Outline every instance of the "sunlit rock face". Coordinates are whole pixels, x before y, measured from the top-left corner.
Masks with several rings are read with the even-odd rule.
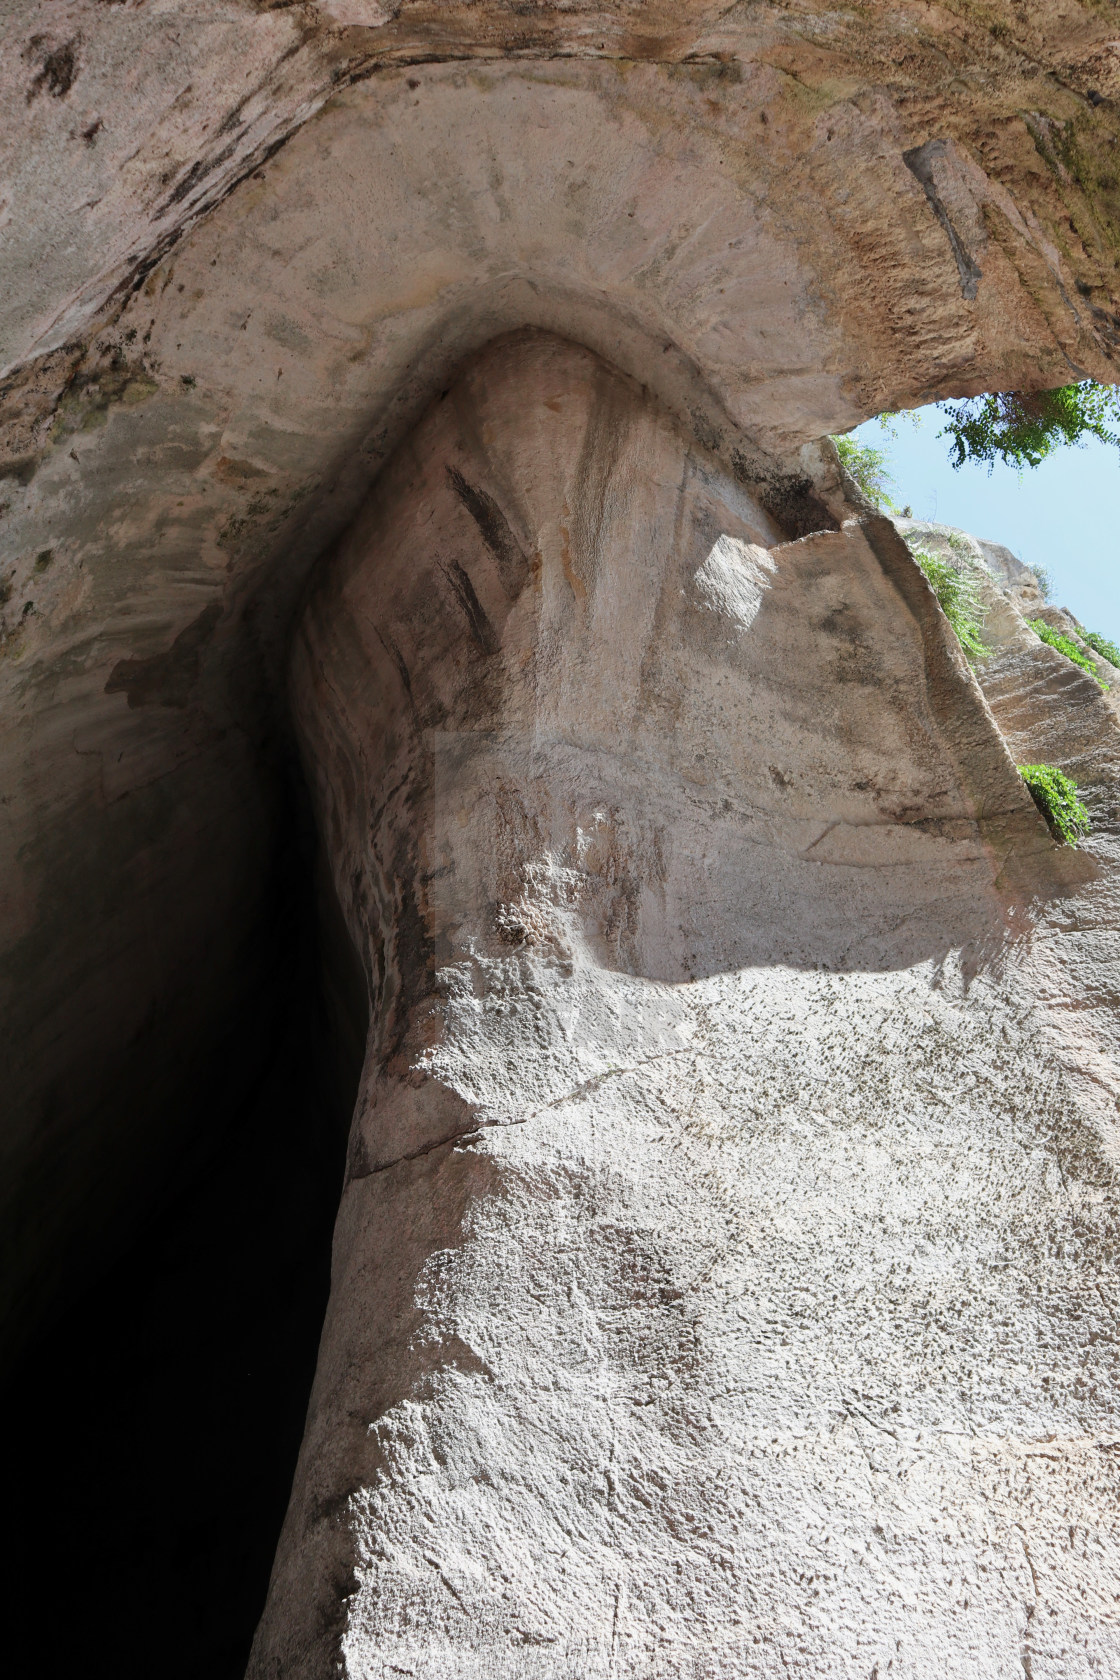
[[[1025,981],[1029,927],[1072,893],[981,695],[903,544],[883,519],[785,543],[751,497],[646,394],[584,350],[542,335],[515,335],[478,357],[398,454],[308,604],[297,636],[292,684],[298,727],[341,899],[375,1007],[336,1238],[332,1292],[300,1467],[250,1672],[253,1677],[726,1675],[1090,1676],[1110,1671],[1116,1642],[1115,1265],[1100,1197],[1112,1180],[1097,1115],[1077,1101],[1046,1019]]]

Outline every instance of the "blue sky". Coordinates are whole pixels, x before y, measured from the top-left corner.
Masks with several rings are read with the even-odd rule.
[[[1052,602],[1069,608],[1085,626],[1120,641],[1120,450],[1091,439],[1084,447],[1064,448],[1020,477],[1014,470],[996,464],[990,477],[985,467],[966,465],[956,472],[949,466],[949,442],[936,436],[944,422],[936,407],[916,411],[919,425],[901,420],[892,439],[875,420],[866,423],[853,435],[886,452],[895,484],[891,497],[900,506],[909,503],[915,518],[935,519],[1005,545],[1026,563],[1043,565],[1052,574]]]

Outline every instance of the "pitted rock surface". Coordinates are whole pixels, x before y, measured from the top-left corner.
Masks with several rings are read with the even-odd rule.
[[[375,1014],[336,1240],[332,1293],[303,1455],[250,1675],[821,1675],[1085,1675],[1108,1672],[1116,1650],[1114,1157],[1115,1115],[1081,1100],[1045,995],[1047,917],[1069,918],[1088,860],[1066,878],[975,681],[942,628],[924,581],[886,520],[783,544],[755,503],[641,391],[576,347],[522,334],[478,358],[400,452],[311,600],[296,641],[294,700],[339,892],[370,978]],[[1095,1046],[1118,1090],[1107,1034]]]
[[[265,1065],[298,803],[289,706],[373,1011],[317,1390],[253,1673],[606,1674],[1097,1675],[1115,1670],[1112,1208],[1117,1095],[1116,701],[1025,627],[1045,606],[997,539],[977,543],[995,653],[972,675],[895,529],[854,506],[826,436],[888,406],[1117,374],[1117,41],[1100,0],[867,5],[393,0],[32,0],[6,8],[0,81],[0,982],[5,1080],[0,1133],[5,1351],[16,1350],[136,1232]],[[1095,834],[1076,856],[1058,854],[1013,770],[1025,758],[1059,761],[1084,787]]]

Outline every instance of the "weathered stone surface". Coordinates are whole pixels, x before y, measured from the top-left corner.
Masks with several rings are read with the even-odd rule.
[[[333,1286],[307,1434],[251,1676],[852,1674],[1085,1676],[1110,1671],[1117,1650],[1114,1269],[1115,1064],[1108,1061],[1112,1126],[1075,1092],[1045,998],[1044,924],[1083,902],[1020,782],[992,716],[907,551],[884,519],[786,543],[754,501],[644,393],[582,350],[544,337],[513,337],[474,362],[397,457],[310,602],[295,645],[294,702],[339,893],[370,978],[375,1012],[336,1239]],[[1089,866],[1098,914],[1116,918],[1115,891]],[[1089,988],[1115,984],[1111,941]]]
[[[260,1662],[370,1664],[430,1633],[425,1662],[657,1671],[644,1641],[662,1615],[669,1673],[693,1663],[864,1672],[860,1629],[882,1629],[881,1676],[924,1616],[920,1663],[982,1674],[1108,1665],[1096,1544],[1105,1379],[1080,1375],[1111,1346],[1099,1322],[1107,1178],[1100,1151],[1114,1121],[1113,703],[1022,629],[1023,582],[991,599],[1003,639],[978,691],[888,527],[855,528],[823,436],[884,405],[1117,371],[1115,29],[1099,4],[784,5],[230,0],[56,0],[8,8],[0,83],[0,962],[4,1322],[15,1339],[126,1229],[157,1176],[182,1171],[215,1089],[245,1081],[253,1011],[269,999],[276,854],[287,824],[286,651],[304,586],[358,514],[382,465],[415,433],[374,505],[405,523],[427,496],[446,540],[443,572],[411,526],[406,562],[367,525],[345,547],[381,640],[335,645],[348,607],[316,619],[340,694],[404,667],[443,746],[369,737],[387,775],[398,748],[421,802],[405,813],[355,752],[351,722],[321,748],[341,826],[324,830],[379,992],[368,1087],[338,1243],[345,1264],[380,1266],[378,1197],[414,1244],[370,1295],[387,1339],[352,1380],[359,1418],[384,1410],[389,1490],[426,1449],[393,1432],[406,1402],[442,1437],[461,1395],[495,1467],[450,1517],[449,1470],[394,1502],[331,1409],[335,1364],[367,1334],[361,1289],[341,1289]],[[1015,755],[1060,758],[1087,786],[1098,833],[1081,860],[1057,860],[1009,765]],[[548,1480],[598,1463],[608,1437],[660,1479],[646,1530],[625,1484]],[[502,444],[421,418],[454,387],[470,413],[498,403]],[[432,1388],[413,1394],[411,1265],[431,1302]],[[470,1566],[415,1550],[427,1507],[471,1536]],[[550,356],[581,397],[521,437]],[[463,361],[525,327],[586,347],[497,351],[460,384]],[[488,1510],[509,1515],[515,1484],[544,1516],[510,1515],[521,1561],[498,1563]],[[872,1548],[874,1621],[836,1552],[849,1533]],[[377,802],[388,875],[380,882],[344,770]],[[341,1633],[311,1634],[309,1603],[337,1615],[347,1587],[326,1560],[364,1572]],[[465,807],[462,833],[434,819],[499,775],[513,805]],[[709,546],[670,525],[668,487],[713,520]],[[572,457],[584,420],[617,402],[619,437]],[[724,1445],[702,1446],[696,1417],[725,1418],[716,1392],[744,1396]],[[431,979],[473,964],[509,1009]],[[334,714],[305,669],[300,690],[306,740]],[[609,558],[579,594],[563,577],[563,527],[571,555]],[[1040,1472],[1073,1487],[1068,1554]],[[411,655],[382,620],[391,607],[435,639]],[[734,1628],[759,1574],[759,1656]],[[304,1532],[316,1488],[352,1516]],[[582,1529],[565,1578],[547,1550],[563,1525]],[[439,1146],[492,1112],[537,1118]],[[509,1300],[488,1305],[472,1270],[483,1253]],[[538,708],[564,751],[527,757]],[[572,528],[554,502],[561,482],[587,517]],[[896,1525],[874,1480],[900,1472]],[[615,525],[593,536],[596,475]],[[771,1465],[756,1506],[747,1449]],[[363,1551],[379,1523],[399,1552]],[[454,876],[408,849],[435,846]]]
[[[0,977],[8,1034],[4,1149],[9,1323],[35,1317],[64,1232],[81,1247],[91,1173],[106,1187],[100,1218],[112,1224],[120,1161],[174,1157],[184,1023],[195,1018],[193,1062],[219,1041],[237,997],[251,996],[276,807],[274,707],[292,609],[310,569],[357,512],[372,476],[466,357],[499,333],[531,324],[582,341],[646,386],[753,488],[788,537],[828,525],[838,506],[813,440],[885,404],[986,386],[1064,380],[1072,367],[1111,376],[1115,330],[1114,61],[1105,14],[1047,4],[994,23],[986,8],[650,6],[387,5],[381,27],[357,27],[329,9],[214,0],[192,7],[72,0],[13,9],[5,62],[0,433],[0,692],[3,704]],[[130,1082],[139,1043],[163,1080]]]
[[[505,0],[449,4],[427,0],[341,0],[288,7],[247,0],[203,0],[188,11],[160,1],[106,6],[102,0],[43,0],[12,8],[1,90],[10,111],[3,156],[7,237],[1,288],[6,304],[0,365],[12,367],[79,334],[107,297],[122,290],[346,82],[399,66],[525,58],[533,62],[596,58],[736,82],[745,63],[761,71],[777,131],[760,151],[787,149],[824,115],[837,162],[854,140],[850,122],[870,118],[867,134],[900,121],[911,128],[907,159],[968,274],[1016,234],[1036,246],[1031,292],[1064,255],[1107,311],[1098,319],[1054,290],[1053,304],[1108,338],[1115,257],[1107,231],[1115,214],[1111,114],[1120,78],[1109,22],[1097,6],[1045,2],[995,18],[987,5],[867,5],[846,14],[812,2],[730,7],[718,0],[517,5]],[[850,176],[839,210],[838,235],[860,184]],[[824,150],[814,160],[818,191],[830,187]],[[985,202],[1009,219],[1006,230],[986,226]]]

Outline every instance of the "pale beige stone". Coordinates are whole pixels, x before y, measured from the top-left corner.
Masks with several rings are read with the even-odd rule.
[[[1115,28],[1098,3],[726,6],[719,0],[570,4],[40,0],[7,8],[0,92],[0,1001],[4,1022],[4,1319],[18,1339],[139,1213],[150,1176],[176,1167],[196,1119],[182,1092],[269,981],[265,939],[292,627],[316,570],[294,691],[338,883],[377,1003],[316,1398],[255,1673],[616,1673],[1095,1676],[1115,1669],[1112,1209],[1117,1100],[1116,709],[1095,684],[1024,628],[1032,586],[981,542],[995,654],[973,679],[891,527],[855,517],[824,436],[890,404],[1116,372]],[[1096,831],[1079,855],[1057,853],[1012,770],[1025,756],[1060,761],[1085,787]]]
[[[39,1185],[9,1282],[9,1323],[34,1315],[55,1254],[80,1235],[91,1180],[122,1183],[122,1163],[173,1161],[181,1126],[148,1128],[139,1109],[175,1113],[186,1021],[200,1058],[211,1053],[236,999],[259,989],[246,929],[262,912],[276,790],[267,767],[292,611],[311,568],[353,519],[374,474],[467,357],[499,333],[532,324],[584,343],[648,388],[752,488],[791,537],[844,517],[817,438],[883,405],[954,390],[1111,371],[1112,257],[1057,146],[1071,121],[1084,157],[1107,161],[1108,113],[1087,103],[1079,57],[1107,38],[1095,13],[1074,30],[1047,6],[1026,22],[1029,49],[1012,60],[983,27],[882,9],[859,16],[692,7],[534,10],[409,6],[380,30],[349,29],[304,8],[74,4],[22,11],[25,47],[5,58],[3,302],[0,479],[0,778],[14,793],[0,809],[0,989],[8,1028],[4,1186]],[[982,273],[972,298],[961,295],[961,250]],[[946,64],[988,65],[984,80],[953,78]],[[135,1081],[139,1037],[150,1046],[151,1070]]]
[[[295,705],[339,893],[376,1002],[336,1241],[332,1295],[300,1468],[250,1676],[749,1675],[1079,1676],[1109,1672],[1117,1649],[1113,1296],[1114,1135],[1068,1077],[1032,923],[1066,919],[1083,863],[1064,871],[977,685],[907,551],[885,519],[784,543],[759,507],[641,391],[576,346],[519,335],[474,362],[394,461],[311,599],[296,640]],[[1086,892],[1114,917],[1116,892],[1097,877]],[[1119,1090],[1108,1032],[1094,1046]]]

